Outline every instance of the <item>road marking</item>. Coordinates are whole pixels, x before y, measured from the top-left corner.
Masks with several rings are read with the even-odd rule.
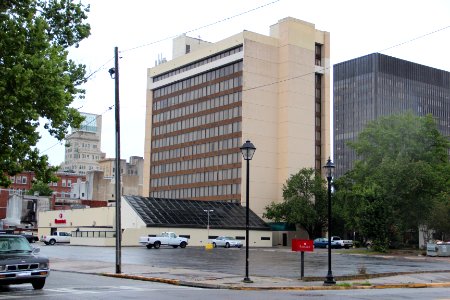
[[[0,292],[0,299],[17,299],[32,298],[37,296],[44,297],[54,297],[59,295],[68,294],[78,295],[93,294],[118,293],[122,291],[139,292],[165,291],[172,290],[188,289],[193,290],[201,290],[198,288],[193,287],[171,286],[173,287],[167,286],[160,288],[151,288],[135,286],[125,286],[100,286],[88,288],[81,288],[76,287],[68,288],[45,288],[41,291],[37,291],[30,289],[18,289],[12,290],[7,293]]]

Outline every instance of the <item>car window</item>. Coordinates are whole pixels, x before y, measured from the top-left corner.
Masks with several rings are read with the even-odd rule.
[[[29,243],[25,238],[21,237],[0,237],[0,251],[4,252],[13,251],[31,251],[32,249]]]

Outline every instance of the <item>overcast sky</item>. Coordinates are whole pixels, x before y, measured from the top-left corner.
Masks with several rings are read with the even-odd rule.
[[[450,1],[446,0],[388,0],[369,1],[303,0],[230,0],[226,1],[208,0],[169,0],[161,1],[139,0],[82,0],[86,4],[90,4],[89,22],[91,26],[91,36],[80,44],[79,48],[71,50],[71,59],[86,65],[88,74],[94,73],[84,87],[86,91],[85,99],[73,101],[72,106],[84,112],[102,115],[103,123],[101,150],[110,158],[115,158],[115,128],[114,109],[108,110],[114,103],[114,83],[107,70],[114,66],[114,46],[119,48],[121,58],[119,62],[120,78],[121,158],[128,160],[130,156],[144,156],[146,81],[147,68],[152,67],[160,54],[170,61],[172,53],[172,38],[184,33],[211,42],[216,42],[247,29],[268,36],[269,27],[285,17],[293,17],[315,24],[316,29],[331,32],[331,65],[368,54],[377,52],[440,69],[450,71]],[[58,165],[64,161],[64,146],[41,131],[43,137],[38,147],[42,153],[48,155],[51,164]]]

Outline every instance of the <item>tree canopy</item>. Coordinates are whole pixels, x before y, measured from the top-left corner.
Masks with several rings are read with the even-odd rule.
[[[343,215],[347,223],[359,229],[368,238],[373,240],[379,250],[385,249],[396,237],[409,230],[417,230],[419,226],[427,222],[440,199],[448,199],[450,190],[450,169],[448,153],[449,147],[449,141],[439,133],[434,120],[432,116],[418,117],[409,112],[405,114],[382,117],[368,124],[366,128],[360,133],[358,139],[349,145],[356,151],[359,158],[356,162],[354,168],[336,181],[336,199],[341,207],[346,207],[352,210]]]
[[[276,203],[272,202],[266,209],[264,217],[276,222],[283,221],[292,224],[300,225],[307,231],[310,236],[321,236],[324,224],[326,224],[327,192],[324,179],[313,168],[304,168],[290,177],[283,186],[283,197],[284,201],[281,203]]]
[[[83,97],[84,90],[79,87],[85,80],[85,66],[68,59],[68,51],[70,47],[77,47],[80,41],[89,36],[91,27],[85,22],[89,8],[69,0],[11,0],[0,2],[0,167],[0,186],[9,186],[9,175],[14,175],[24,170],[34,171],[37,178],[47,182],[52,178],[52,173],[55,169],[48,166],[48,157],[39,153],[35,147],[40,137],[37,130],[41,122],[50,135],[61,141],[67,133],[69,127],[79,128],[83,118],[76,109],[69,106],[76,97]]]
[[[34,182],[31,188],[27,193],[29,195],[33,195],[36,193],[40,196],[50,196],[53,194],[53,190],[50,188],[48,184],[41,181]]]

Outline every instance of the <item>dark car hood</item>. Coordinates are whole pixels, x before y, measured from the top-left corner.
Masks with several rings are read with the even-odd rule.
[[[0,264],[11,264],[22,263],[35,262],[33,263],[40,262],[48,262],[48,258],[42,256],[38,256],[31,253],[0,253]]]

